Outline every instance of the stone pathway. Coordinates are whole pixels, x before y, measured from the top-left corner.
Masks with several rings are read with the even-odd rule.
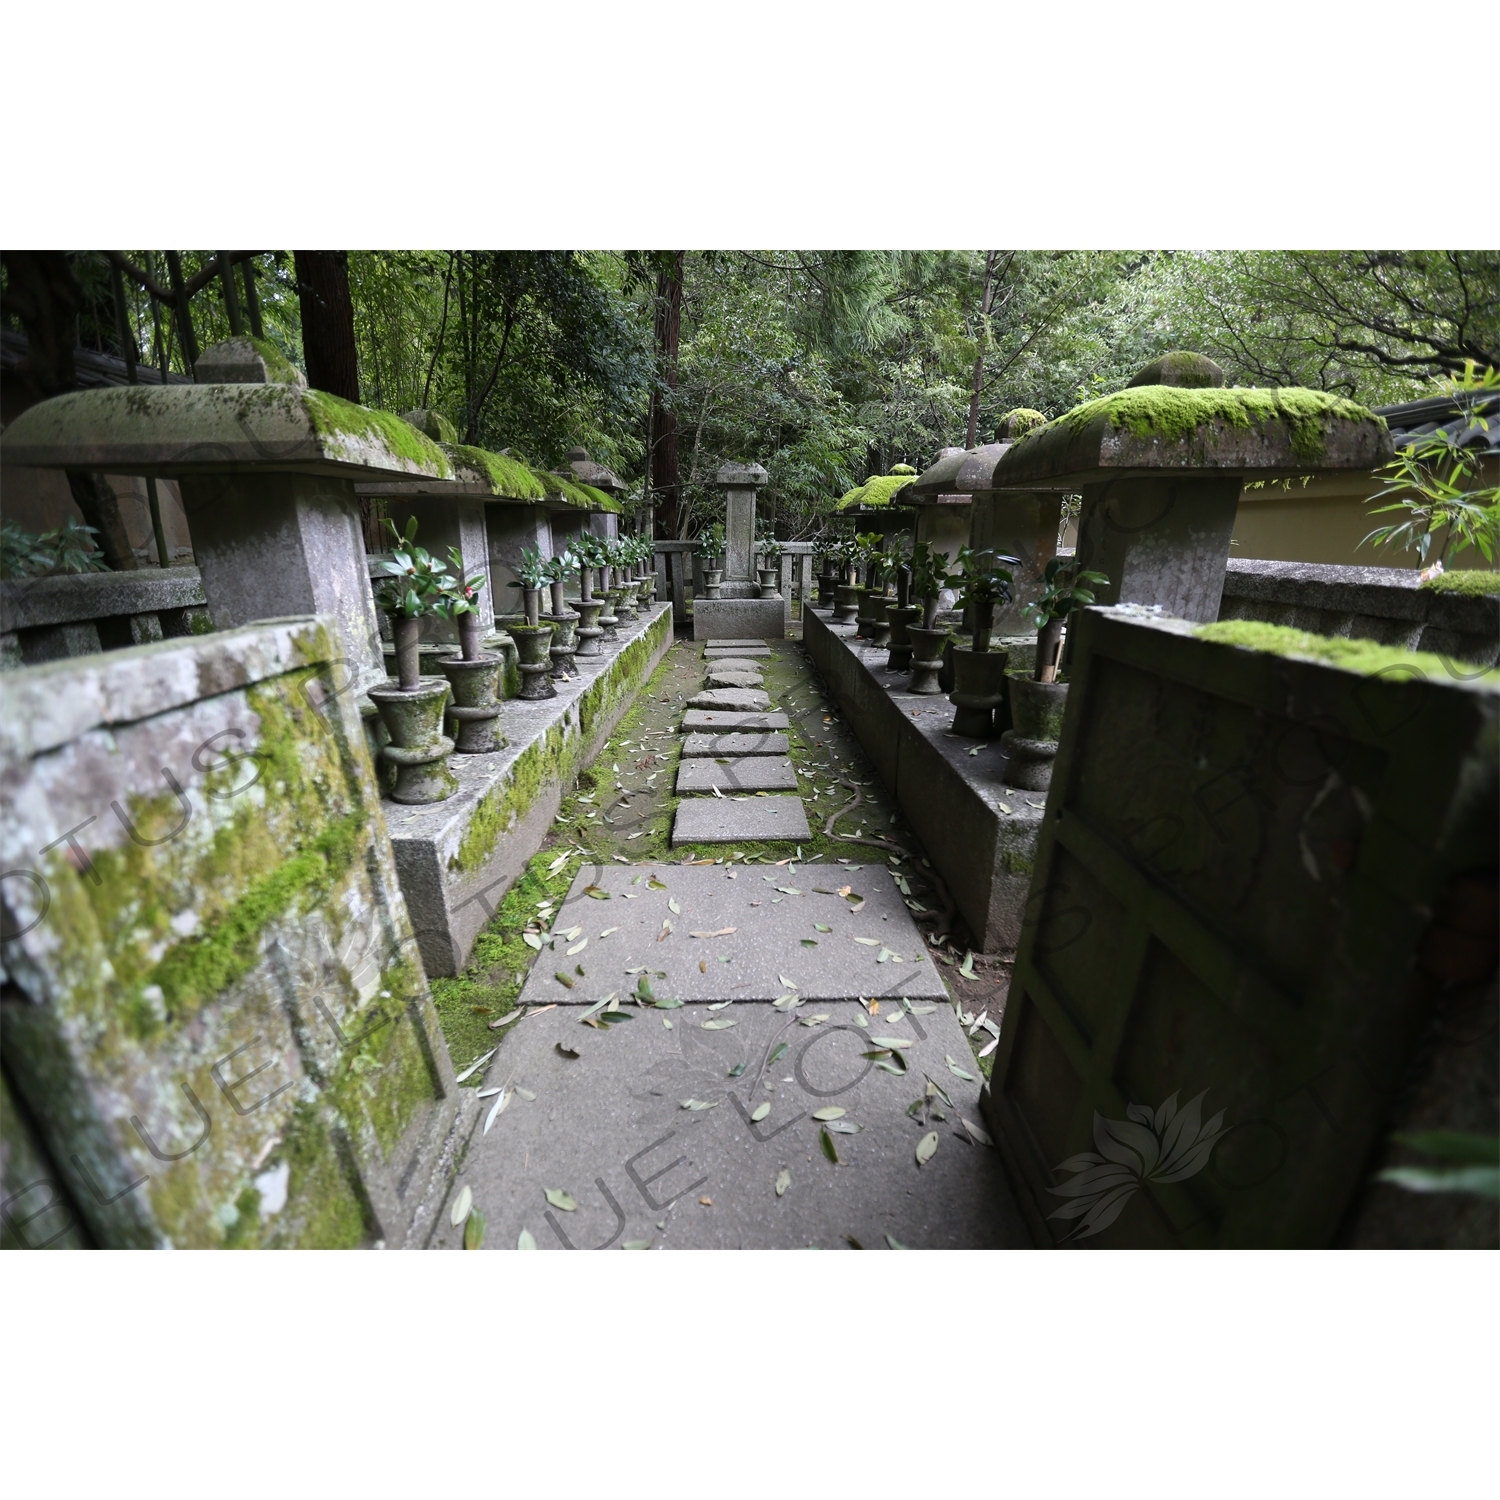
[[[981,1068],[912,912],[912,864],[850,844],[836,859],[821,825],[849,791],[820,785],[829,764],[792,724],[834,724],[793,642],[677,644],[662,670],[681,681],[691,651],[703,686],[684,680],[669,731],[677,742],[670,843],[688,862],[601,853],[578,869],[561,904],[549,897],[526,940],[537,953],[486,1072],[473,1133],[434,1243],[455,1248],[464,1242],[466,1209],[483,1218],[486,1248],[993,1247],[1031,1245],[978,1107]],[[635,797],[620,780],[614,814]],[[822,816],[809,820],[808,801],[826,801]],[[716,687],[725,675],[757,680]]]

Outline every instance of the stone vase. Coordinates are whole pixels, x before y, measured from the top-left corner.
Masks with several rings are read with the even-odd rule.
[[[784,597],[779,593],[779,568],[772,567],[757,569],[759,592],[760,599],[773,600],[780,600]]]
[[[617,640],[619,636],[619,623],[618,606],[621,592],[618,588],[612,587],[605,591],[607,608],[598,621],[604,632],[604,640]]]
[[[517,646],[522,683],[520,699],[532,701],[549,698],[557,694],[551,680],[551,663],[549,650],[554,626],[550,624],[516,625],[507,627]]]
[[[720,590],[723,579],[723,569],[703,569],[704,597],[711,599],[716,599],[720,597]]]
[[[1053,762],[1057,753],[1066,705],[1068,684],[1053,682],[1037,682],[1021,676],[1009,679],[1009,694],[1013,727],[1002,735],[1001,742],[1007,756],[1006,783],[1020,789],[1042,791],[1050,786]]]
[[[953,692],[956,685],[954,658],[955,650],[960,649],[950,627],[949,638],[941,651],[941,667],[939,677],[940,690],[946,694]]]
[[[889,655],[886,667],[888,671],[907,672],[911,670],[913,648],[908,626],[921,617],[922,611],[919,605],[904,605],[893,603],[887,606],[886,614],[890,629],[889,640]]]
[[[586,657],[602,655],[602,641],[605,632],[599,623],[605,604],[595,598],[568,601],[579,616],[575,634],[575,657]]]
[[[839,584],[836,588],[836,600],[833,619],[837,623],[849,623],[855,620],[860,605],[861,587],[857,585]]]
[[[856,585],[857,596],[856,621],[856,638],[868,640],[873,622],[872,608],[875,591],[867,586]]]
[[[569,611],[544,616],[544,623],[550,623],[555,630],[549,648],[551,663],[551,673],[554,678],[567,678],[573,676],[577,670],[574,658],[577,648],[577,631],[580,621],[580,615]]]
[[[486,655],[477,652],[473,658],[448,657],[441,662],[441,670],[452,692],[446,715],[456,728],[453,738],[455,752],[462,754],[488,754],[504,748],[504,739],[496,732],[500,711],[499,688],[504,659],[500,654]]]
[[[414,689],[405,689],[393,680],[368,690],[391,740],[381,753],[386,762],[396,767],[395,784],[389,795],[402,804],[421,805],[447,800],[459,786],[445,760],[454,750],[454,742],[443,733],[444,710],[449,694],[449,684],[441,678],[423,678]]]
[[[417,690],[421,675],[420,650],[420,635],[422,622],[420,618],[397,615],[392,617],[393,650],[397,670],[396,675],[402,689],[409,692]]]
[[[907,630],[912,645],[911,675],[907,691],[918,695],[938,695],[941,691],[937,678],[941,667],[941,651],[948,634],[946,629],[927,629],[914,625],[908,625]]]
[[[457,622],[461,655],[465,660],[474,661],[482,655],[482,629],[478,613],[471,610],[458,615]]]
[[[819,608],[832,608],[836,602],[836,590],[838,586],[837,576],[833,574],[821,574],[817,579],[818,598],[817,603]]]
[[[525,620],[528,625],[535,626],[539,623],[541,602],[541,590],[527,587],[523,589],[523,607]]]
[[[888,611],[895,601],[882,593],[871,597],[868,605],[871,621],[867,637],[870,646],[877,649],[889,649],[891,628]]]
[[[638,604],[638,591],[635,579],[622,581],[610,594],[610,598],[615,601],[615,612],[619,620],[626,623],[633,623],[639,619]]]
[[[955,687],[949,696],[956,710],[952,728],[955,734],[988,739],[993,731],[995,711],[1002,701],[1005,684],[1005,669],[1009,655],[1004,651],[954,649],[953,656],[955,671]]]

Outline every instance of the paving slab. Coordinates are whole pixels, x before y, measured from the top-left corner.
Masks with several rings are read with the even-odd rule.
[[[789,760],[762,756],[739,758],[699,758],[680,762],[675,787],[676,793],[707,792],[716,787],[722,792],[798,791],[797,775]]]
[[[757,690],[738,688],[709,690],[698,693],[686,700],[687,708],[712,709],[746,712],[762,712],[770,709],[771,701],[767,693]]]
[[[785,734],[767,733],[743,733],[713,734],[691,733],[685,737],[681,752],[684,758],[703,756],[721,756],[788,755],[789,741]]]
[[[537,957],[517,1003],[589,1005],[613,995],[628,996],[639,981],[630,970],[646,966],[655,995],[694,1004],[727,1000],[768,1002],[794,990],[809,1000],[905,997],[945,1000],[947,992],[889,870],[881,864],[856,867],[816,862],[779,867],[737,862],[724,865],[586,865],[575,878],[551,929],[560,936]],[[782,798],[723,803],[724,807],[765,806]],[[554,976],[561,969],[574,985],[566,989]],[[586,937],[587,946],[569,957],[567,950]]]
[[[764,687],[764,678],[760,673],[740,670],[722,671],[711,668],[706,675],[706,686],[711,689],[718,688],[736,688],[759,689]]]
[[[761,659],[774,655],[768,647],[733,647],[717,648],[709,647],[703,653],[704,659],[721,660],[727,657],[746,659]]]
[[[721,1012],[629,1010],[633,1018],[600,1031],[580,1022],[576,1007],[530,1015],[507,1030],[484,1086],[516,1088],[486,1134],[482,1128],[492,1103],[486,1099],[448,1202],[468,1188],[486,1223],[485,1248],[514,1249],[524,1229],[539,1249],[700,1248],[888,1247],[887,1235],[910,1249],[1029,1248],[1032,1243],[994,1148],[974,1144],[962,1121],[984,1130],[976,1066],[951,1008],[942,1002],[891,1027],[889,1001],[872,1017],[856,1002],[830,1002],[785,1015],[769,1006],[736,1004]],[[907,1040],[905,1075],[892,1075],[864,1056],[873,1037],[888,1034]],[[907,1107],[924,1096],[928,1076],[949,1096],[926,1118],[908,1116]],[[445,1203],[433,1245],[457,1249],[463,1242]],[[937,1136],[929,1161],[919,1166],[916,1148],[932,1132]],[[550,1205],[547,1191],[569,1194],[571,1211]],[[820,1136],[828,1128],[838,1164],[824,1157]],[[815,1110],[843,1110],[837,1121],[819,1122]],[[951,1055],[972,1078],[959,1078],[947,1066]],[[704,1023],[733,1019],[735,1026],[708,1030]],[[761,1103],[771,1106],[764,1120],[752,1120]]]
[[[684,731],[708,729],[753,731],[789,729],[790,720],[786,714],[778,711],[759,713],[689,709],[683,715],[682,727]]]
[[[737,655],[730,655],[722,657],[715,656],[710,660],[707,670],[714,672],[748,672],[759,673],[764,670],[765,661],[752,659]]]
[[[704,642],[706,649],[716,649],[742,647],[759,647],[764,648],[768,645],[767,641],[761,638],[731,638],[727,639],[710,639]]]
[[[740,843],[764,840],[810,840],[811,832],[801,800],[795,797],[755,796],[742,800],[726,798],[695,799],[679,804],[674,821],[672,843]]]

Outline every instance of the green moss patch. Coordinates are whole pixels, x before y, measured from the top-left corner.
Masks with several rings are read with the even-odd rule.
[[[1371,677],[1402,670],[1409,674],[1442,681],[1453,680],[1447,661],[1431,653],[1411,652],[1367,640],[1325,636],[1256,621],[1230,620],[1197,627],[1194,633],[1201,639],[1269,654],[1314,661]],[[1490,671],[1475,681],[1500,684],[1500,672]]]
[[[263,338],[249,336],[249,341],[266,365],[268,378],[271,382],[301,386],[302,378],[297,369],[275,344]]]
[[[526,465],[507,455],[497,454],[474,446],[452,445],[451,451],[454,458],[486,475],[493,486],[493,493],[498,497],[527,501],[538,501],[546,498],[547,490]]]
[[[910,466],[900,465],[888,475],[871,477],[863,484],[845,494],[837,503],[837,509],[842,510],[858,506],[868,506],[881,507],[890,505],[894,496],[914,482],[917,476]]]
[[[304,403],[318,435],[331,438],[350,437],[378,443],[394,455],[438,478],[451,478],[453,466],[438,445],[399,416],[357,405],[325,392],[310,390],[304,393]]]
[[[1006,413],[997,426],[997,440],[1016,442],[1030,432],[1045,425],[1048,419],[1042,412],[1028,408],[1015,408]]]
[[[1058,429],[1077,430],[1103,417],[1113,429],[1125,429],[1139,439],[1159,438],[1171,443],[1184,440],[1199,428],[1215,422],[1242,429],[1278,422],[1286,424],[1294,456],[1311,463],[1320,460],[1325,452],[1327,428],[1332,421],[1364,422],[1385,428],[1384,420],[1353,401],[1329,393],[1299,388],[1255,389],[1246,388],[1194,389],[1155,385],[1130,388],[1083,404],[1023,438],[1012,453],[1038,440],[1039,435]]]
[[[1421,583],[1419,589],[1477,597],[1500,595],[1500,572],[1473,570],[1460,570],[1444,573]]]

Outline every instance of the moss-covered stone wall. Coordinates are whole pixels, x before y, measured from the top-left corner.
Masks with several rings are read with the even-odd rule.
[[[17,998],[0,1008],[7,1074],[25,1100],[98,1244],[199,1247],[352,1245],[395,1236],[392,1176],[414,1125],[440,1107],[451,1071],[434,1050],[435,1027],[354,705],[321,696],[314,681],[339,653],[327,630],[309,625],[274,671],[215,693],[207,653],[223,657],[226,635],[156,645],[167,681],[203,652],[198,690],[133,723],[102,724],[2,770],[17,811],[5,833],[5,866],[32,873],[6,881],[7,908],[21,933],[4,950]]]

